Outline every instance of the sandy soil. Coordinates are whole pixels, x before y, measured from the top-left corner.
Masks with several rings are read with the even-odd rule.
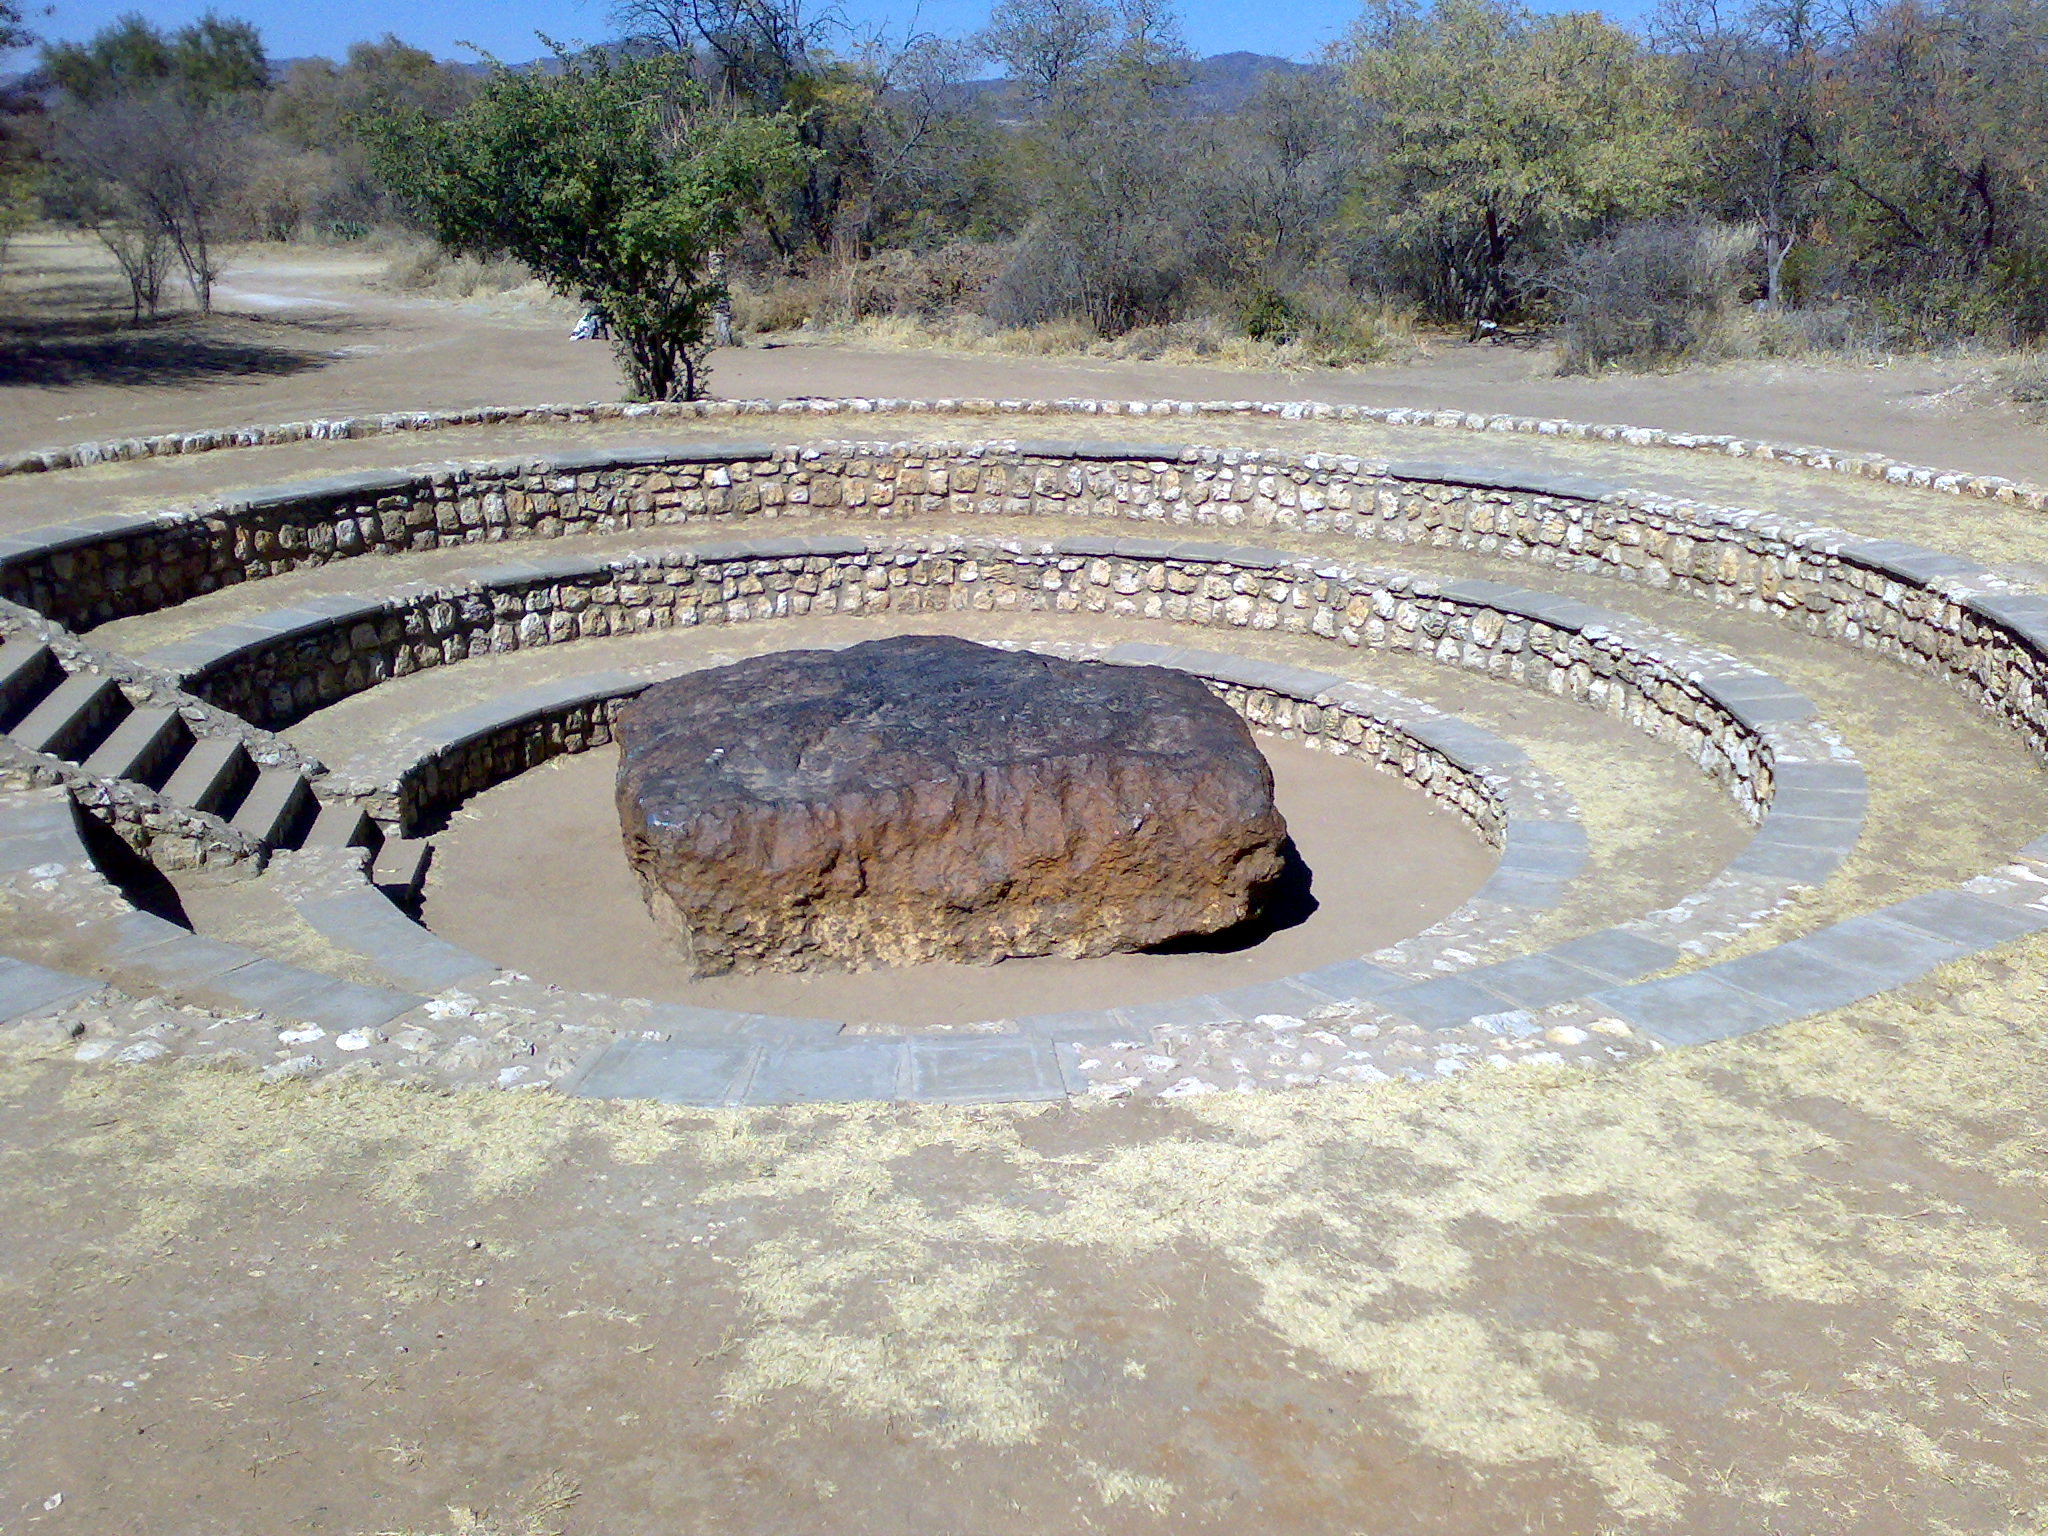
[[[619,398],[618,376],[605,346],[566,339],[573,315],[560,303],[499,299],[454,303],[401,295],[370,286],[384,266],[375,254],[253,247],[231,259],[217,299],[222,318],[208,327],[175,321],[133,340],[51,318],[93,300],[107,313],[119,297],[104,259],[87,244],[42,234],[15,242],[0,294],[16,335],[0,370],[0,450],[166,430],[376,410]],[[1428,356],[1379,368],[1268,373],[1083,359],[1063,360],[873,351],[834,345],[775,345],[723,351],[714,358],[714,389],[723,396],[1070,396],[1297,399],[1510,411],[1813,443],[2037,480],[2048,480],[2048,433],[1999,400],[1989,367],[1975,360],[1910,359],[1880,364],[1749,363],[1668,375],[1562,379],[1544,350],[1441,343]]]
[[[1495,857],[1468,828],[1396,778],[1295,744],[1266,738],[1260,743],[1275,771],[1277,801],[1313,878],[1317,909],[1304,920],[1236,953],[1123,955],[1083,961],[1027,958],[988,967],[941,964],[850,974],[776,974],[693,980],[666,950],[647,912],[623,852],[613,794],[616,752],[608,749],[556,761],[475,798],[437,839],[424,915],[429,928],[517,971],[573,989],[684,1001],[710,1007],[909,1025],[964,1023],[1197,995],[1363,955],[1418,931],[1458,906],[1490,874]]]
[[[1441,1083],[1110,1106],[698,1113],[500,1093],[442,1097],[345,1078],[270,1086],[221,1070],[85,1067],[31,1040],[0,1036],[0,1532],[372,1536],[752,1536],[1214,1532],[1230,1536],[2041,1536],[2048,1531],[2047,939],[2032,939],[1827,1018],[1609,1073],[1468,1073]],[[607,359],[569,346],[551,322],[357,294],[358,267],[310,275],[305,257],[258,251],[236,266],[231,290],[350,306],[276,305],[144,353],[98,345],[47,298],[44,363],[0,380],[0,437],[13,444],[338,410],[614,393]],[[1967,368],[1737,370],[1649,381],[1545,381],[1520,353],[1466,349],[1374,374],[1201,382],[1142,365],[1013,363],[812,349],[742,354],[722,363],[728,392],[910,388],[1431,399],[1824,441],[2041,478],[2039,433],[1949,395]],[[1879,819],[1915,867],[1980,858],[2020,834],[2039,806],[1959,720],[1883,744],[1888,671],[1877,662],[1821,664],[1789,638],[1768,659],[1857,723]],[[1600,839],[1635,827],[1637,858],[1661,845],[1553,710],[1542,738]],[[82,501],[135,479],[51,476],[38,492]]]

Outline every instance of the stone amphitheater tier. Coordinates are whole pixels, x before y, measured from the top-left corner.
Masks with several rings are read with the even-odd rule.
[[[1967,561],[1896,543],[1574,479],[1309,454],[1010,441],[665,448],[350,476],[159,513],[106,517],[0,541],[0,693],[9,723],[4,769],[24,789],[0,816],[0,862],[22,899],[75,904],[98,977],[185,1005],[258,1009],[345,1036],[431,1034],[489,987],[567,1041],[532,1080],[714,1103],[904,1095],[970,1101],[1096,1091],[1094,1045],[1249,1021],[1361,1015],[1447,1033],[1689,1043],[1759,1028],[1884,990],[1945,960],[2048,925],[2030,862],[1854,918],[1754,955],[1647,981],[1827,877],[1861,832],[1864,775],[1806,697],[1755,667],[1583,602],[1479,579],[1444,580],[1287,551],[1290,533],[1474,554],[1635,582],[1752,612],[1946,677],[2041,752],[2047,601]],[[1172,624],[1201,646],[1126,642],[1109,659],[1160,661],[1200,674],[1252,722],[1410,777],[1505,850],[1500,870],[1464,910],[1394,950],[1231,994],[1015,1021],[999,1035],[845,1038],[836,1023],[553,996],[412,925],[381,891],[417,883],[416,830],[435,813],[550,756],[606,742],[611,710],[647,679],[599,674],[489,700],[418,733],[388,773],[358,782],[296,752],[273,730],[397,676],[525,650],[661,630],[877,613],[1088,613],[1111,623]],[[1406,652],[1605,711],[1683,750],[1759,827],[1748,848],[1679,907],[1487,965],[1471,959],[1568,886],[1584,859],[1584,838],[1564,801],[1511,743],[1382,690],[1216,650],[1216,639],[1245,630],[1297,635],[1333,649]],[[80,840],[100,824],[158,863],[265,860],[306,921],[393,985],[356,986],[193,935],[125,906]],[[315,598],[119,657],[70,633],[337,560],[660,528],[669,544],[504,560],[365,595]],[[17,959],[0,972],[0,1016],[30,1020],[94,997],[101,981]],[[890,534],[886,522],[990,519],[1060,519],[1049,540]],[[1187,536],[1254,533],[1258,545]]]

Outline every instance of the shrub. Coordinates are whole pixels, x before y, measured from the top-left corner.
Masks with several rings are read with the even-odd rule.
[[[2012,365],[2007,376],[2007,388],[2012,399],[2026,406],[2048,406],[2048,352],[2037,351],[2023,356]]]
[[[1550,283],[1563,300],[1561,371],[1586,372],[1609,366],[1645,367],[1708,355],[1724,342],[1728,317],[1739,299],[1744,262],[1754,243],[1754,230],[1710,223],[1658,220],[1625,225],[1608,237],[1573,251]]]

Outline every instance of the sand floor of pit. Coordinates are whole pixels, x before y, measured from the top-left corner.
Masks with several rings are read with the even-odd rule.
[[[1237,952],[1137,953],[1078,960],[1039,956],[992,965],[934,964],[860,972],[771,972],[694,979],[654,928],[624,853],[614,801],[615,747],[555,760],[471,799],[437,838],[422,916],[436,933],[506,967],[572,989],[689,1002],[700,1006],[911,1026],[967,1023],[1200,995],[1363,955],[1421,930],[1459,906],[1489,876],[1498,856],[1458,816],[1433,804],[1422,791],[1360,762],[1267,737],[1259,742],[1275,772],[1277,802],[1312,876],[1317,908],[1302,921]]]

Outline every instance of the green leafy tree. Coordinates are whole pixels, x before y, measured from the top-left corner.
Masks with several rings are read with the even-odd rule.
[[[601,310],[611,324],[620,361],[636,394],[653,400],[699,397],[714,312],[724,288],[712,261],[772,185],[796,172],[803,157],[786,117],[737,117],[710,110],[703,92],[674,57],[613,62],[595,54],[560,57],[558,73],[497,67],[476,100],[456,116],[438,121],[415,109],[371,128],[374,160],[393,187],[420,207],[442,243],[455,252],[516,258],[557,291]]]
[[[1575,235],[1670,208],[1691,180],[1694,158],[1669,68],[1628,33],[1589,13],[1535,16],[1514,0],[1437,0],[1425,11],[1396,0],[1373,0],[1350,45],[1346,75],[1361,104],[1369,156],[1360,214],[1421,258],[1423,298],[1434,309],[1478,324],[1507,320],[1521,308],[1537,244],[1547,235]]]
[[[259,94],[268,87],[268,66],[259,34],[253,25],[210,12],[197,21],[168,35],[134,12],[125,15],[86,42],[52,44],[43,48],[43,64],[63,94],[73,102],[89,107],[119,97],[169,88],[197,102],[212,103]]]

